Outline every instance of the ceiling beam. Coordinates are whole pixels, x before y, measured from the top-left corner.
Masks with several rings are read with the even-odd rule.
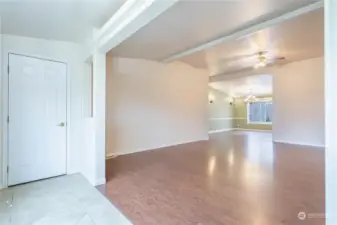
[[[221,37],[202,44],[198,46],[191,48],[175,54],[163,59],[162,62],[170,62],[191,54],[204,50],[222,43],[237,39],[242,37],[259,31],[275,25],[281,23],[299,16],[316,10],[324,7],[324,0],[319,0],[321,1],[316,2],[293,11],[288,12],[280,16],[258,23],[247,28],[244,28],[235,32],[226,35]]]
[[[99,29],[94,32],[93,37],[86,45],[89,50],[87,57],[88,58],[92,55],[95,50],[98,50],[99,52],[106,53],[121,43],[126,39],[143,27],[149,23],[172,6],[180,0],[127,0],[115,14]]]

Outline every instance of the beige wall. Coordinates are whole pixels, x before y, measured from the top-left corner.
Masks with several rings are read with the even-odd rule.
[[[272,130],[272,124],[249,124],[247,118],[247,105],[243,98],[236,98],[235,101],[233,109],[234,110],[233,115],[234,113],[233,127],[236,128],[248,129],[267,130]],[[272,97],[270,96],[262,96],[265,97]]]
[[[164,64],[153,61],[137,59],[117,58],[110,59],[109,60],[107,71],[107,122],[106,126],[107,136],[107,154],[123,154],[159,148],[161,147],[208,139],[208,119],[207,115],[208,77],[207,71],[196,69],[186,64],[177,62],[176,63]]]
[[[273,121],[272,125],[265,125],[247,124],[247,110],[246,105],[242,99],[236,99],[233,114],[234,119],[233,124],[234,128],[241,127],[239,128],[266,130],[273,130],[273,139],[276,141],[296,144],[320,146],[325,146],[325,127],[324,116],[325,112],[324,107],[324,57],[319,57],[291,63],[282,66],[278,66],[267,68],[265,72],[273,75]]]
[[[320,57],[292,63],[286,65],[274,70],[273,84],[274,92],[274,102],[273,109],[274,113],[273,130],[273,137],[275,141],[294,143],[298,144],[323,146],[325,142],[324,141],[324,83],[324,58]]]
[[[216,131],[232,129],[233,108],[229,103],[228,95],[222,92],[216,90],[212,88],[209,88],[209,96],[210,96],[214,99],[213,102],[208,104],[209,116],[209,131]]]

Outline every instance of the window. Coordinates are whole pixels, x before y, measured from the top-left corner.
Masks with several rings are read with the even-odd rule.
[[[268,123],[272,123],[272,101],[258,101],[260,102],[255,102],[247,103],[247,117],[248,123],[254,123],[261,124]]]

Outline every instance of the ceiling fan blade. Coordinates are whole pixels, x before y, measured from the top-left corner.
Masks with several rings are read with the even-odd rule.
[[[276,57],[273,59],[278,60],[285,60],[286,58],[281,56],[280,57]]]
[[[274,63],[282,61],[286,59],[285,57],[272,57],[267,60],[271,63]]]
[[[263,51],[259,51],[254,54],[256,55],[265,55],[269,52],[266,50],[261,50]]]

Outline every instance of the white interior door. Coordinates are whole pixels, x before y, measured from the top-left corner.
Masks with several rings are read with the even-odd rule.
[[[9,107],[8,142],[9,146],[8,163],[9,168],[8,173],[8,186],[65,174],[66,172],[66,65],[62,63],[18,55],[9,54]]]

